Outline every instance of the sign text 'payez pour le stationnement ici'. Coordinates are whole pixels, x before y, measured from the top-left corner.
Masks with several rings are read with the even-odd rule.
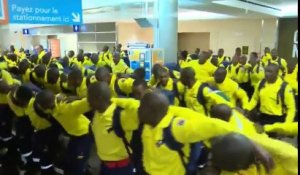
[[[20,0],[18,0],[9,4],[9,11],[10,23],[29,24],[82,24],[82,12],[81,3],[76,6],[72,1],[70,6],[61,3],[57,4],[56,2],[48,0],[42,2],[30,4],[25,1],[27,3],[20,3]],[[66,0],[64,1],[70,1]],[[28,0],[31,1],[33,0]]]

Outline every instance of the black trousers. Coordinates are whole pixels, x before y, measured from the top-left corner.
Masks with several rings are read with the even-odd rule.
[[[12,138],[12,131],[13,115],[14,117],[13,110],[12,112],[8,105],[0,105],[0,143],[0,148],[5,147],[6,147],[6,143],[10,141]]]
[[[58,140],[58,136],[59,132],[57,131],[55,127],[50,127],[45,129],[34,132],[33,137],[33,160],[34,162],[38,162],[39,168],[41,169],[42,175],[45,174],[52,174],[54,173],[53,162],[56,151],[55,151]]]
[[[283,123],[284,122],[286,117],[284,116],[286,115],[282,116],[270,115],[261,113],[259,116],[259,123],[262,125],[271,124],[278,123],[276,122],[281,123]]]
[[[282,116],[270,115],[261,113],[259,116],[259,122],[262,126],[268,124],[281,123],[285,122],[286,115]],[[277,134],[275,133],[268,133],[269,137],[276,138],[277,136]]]
[[[250,100],[254,92],[254,88],[252,87],[250,82],[246,82],[248,83],[240,83],[239,86],[241,88],[246,92],[249,98]]]
[[[85,175],[86,171],[87,161],[89,156],[92,140],[90,133],[85,135],[79,136],[71,136],[70,139],[67,150],[66,160],[67,164],[66,173],[68,175]]]

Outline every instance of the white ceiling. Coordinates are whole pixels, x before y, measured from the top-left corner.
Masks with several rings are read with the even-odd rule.
[[[179,20],[192,20],[199,19],[203,20],[208,19],[217,19],[240,18],[266,18],[289,17],[298,17],[298,0],[179,0],[179,7],[178,16]],[[84,20],[85,23],[108,21],[126,21],[135,18],[153,17],[153,8],[155,0],[82,0],[83,4]]]

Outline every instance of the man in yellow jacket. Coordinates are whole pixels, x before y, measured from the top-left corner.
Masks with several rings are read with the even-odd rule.
[[[107,175],[111,174],[128,175],[133,175],[133,163],[130,159],[132,152],[129,146],[129,143],[132,136],[132,128],[136,128],[135,123],[137,126],[137,117],[134,117],[130,110],[123,109],[119,107],[113,102],[111,100],[110,90],[108,84],[105,82],[98,82],[90,85],[88,89],[88,101],[91,107],[96,110],[92,123],[92,129],[96,146],[98,156],[101,161],[101,174]],[[119,134],[117,129],[116,122],[118,122],[120,129],[122,128],[124,130],[124,134]]]
[[[282,141],[269,138],[258,134],[250,136],[251,141],[246,137],[242,135],[238,134],[229,134],[217,138],[212,141],[212,164],[216,167],[222,170],[226,170],[226,172],[222,172],[222,175],[237,175],[241,174],[246,175],[298,175],[298,150],[293,146],[287,143]],[[258,167],[255,171],[251,172],[244,171],[252,166]],[[264,161],[256,161],[263,155],[267,155],[268,153],[271,157],[266,156]],[[266,151],[260,152],[263,150],[255,146],[259,145]],[[267,169],[266,169],[260,165],[264,164]],[[256,145],[252,144],[255,143]]]
[[[146,173],[153,175],[170,175],[172,174],[183,175],[189,172],[185,165],[189,162],[187,158],[191,150],[190,147],[190,143],[200,142],[198,141],[208,140],[214,137],[229,133],[236,130],[229,124],[223,121],[216,119],[208,118],[198,113],[186,108],[176,107],[169,107],[167,98],[162,94],[155,92],[145,94],[140,103],[138,101],[131,99],[113,99],[116,104],[128,110],[137,111],[139,120],[144,125],[141,131],[141,140],[143,144],[142,160]],[[178,142],[180,146],[180,155],[178,148],[170,147],[169,137],[167,139],[166,136],[172,137],[174,142]]]
[[[259,111],[260,113],[259,118],[259,122],[263,125],[268,124],[272,124],[278,122],[283,122],[290,123],[294,121],[295,113],[296,113],[295,102],[293,91],[291,87],[279,77],[279,66],[275,64],[269,64],[265,69],[265,80],[262,80],[256,87],[254,94],[251,99],[246,109],[250,111],[253,110],[259,103]]]
[[[51,115],[53,119],[59,123],[59,124],[70,137],[70,140],[67,147],[66,160],[67,163],[66,172],[73,175],[85,175],[86,171],[86,162],[88,158],[91,144],[91,138],[89,128],[90,124],[90,120],[86,117],[83,114],[91,110],[86,98],[81,99],[77,97],[72,96],[66,97],[68,96],[62,94],[54,95],[51,91],[47,90],[41,95],[41,100],[39,100],[37,104],[39,107],[45,111],[45,113]]]
[[[229,105],[232,106],[227,96],[222,92],[218,90],[214,89],[207,84],[202,82],[195,79],[195,71],[191,68],[184,68],[183,70],[182,68],[180,80],[183,85],[187,88],[185,92],[184,99],[186,106],[187,107],[197,112],[207,115],[209,115],[208,111],[209,111],[210,107],[215,104],[224,103]]]
[[[230,98],[230,102],[235,106],[237,106],[237,104],[241,104],[241,107],[244,108],[248,105],[249,98],[248,98],[247,94],[244,90],[240,88],[238,84],[227,76],[227,72],[225,68],[224,67],[220,67],[215,71],[214,75],[215,83],[217,88],[223,92]]]

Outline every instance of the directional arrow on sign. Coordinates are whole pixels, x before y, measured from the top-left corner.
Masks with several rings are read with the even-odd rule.
[[[73,17],[72,21],[75,22],[80,22],[80,14],[78,13],[74,13],[73,11],[72,15]]]

